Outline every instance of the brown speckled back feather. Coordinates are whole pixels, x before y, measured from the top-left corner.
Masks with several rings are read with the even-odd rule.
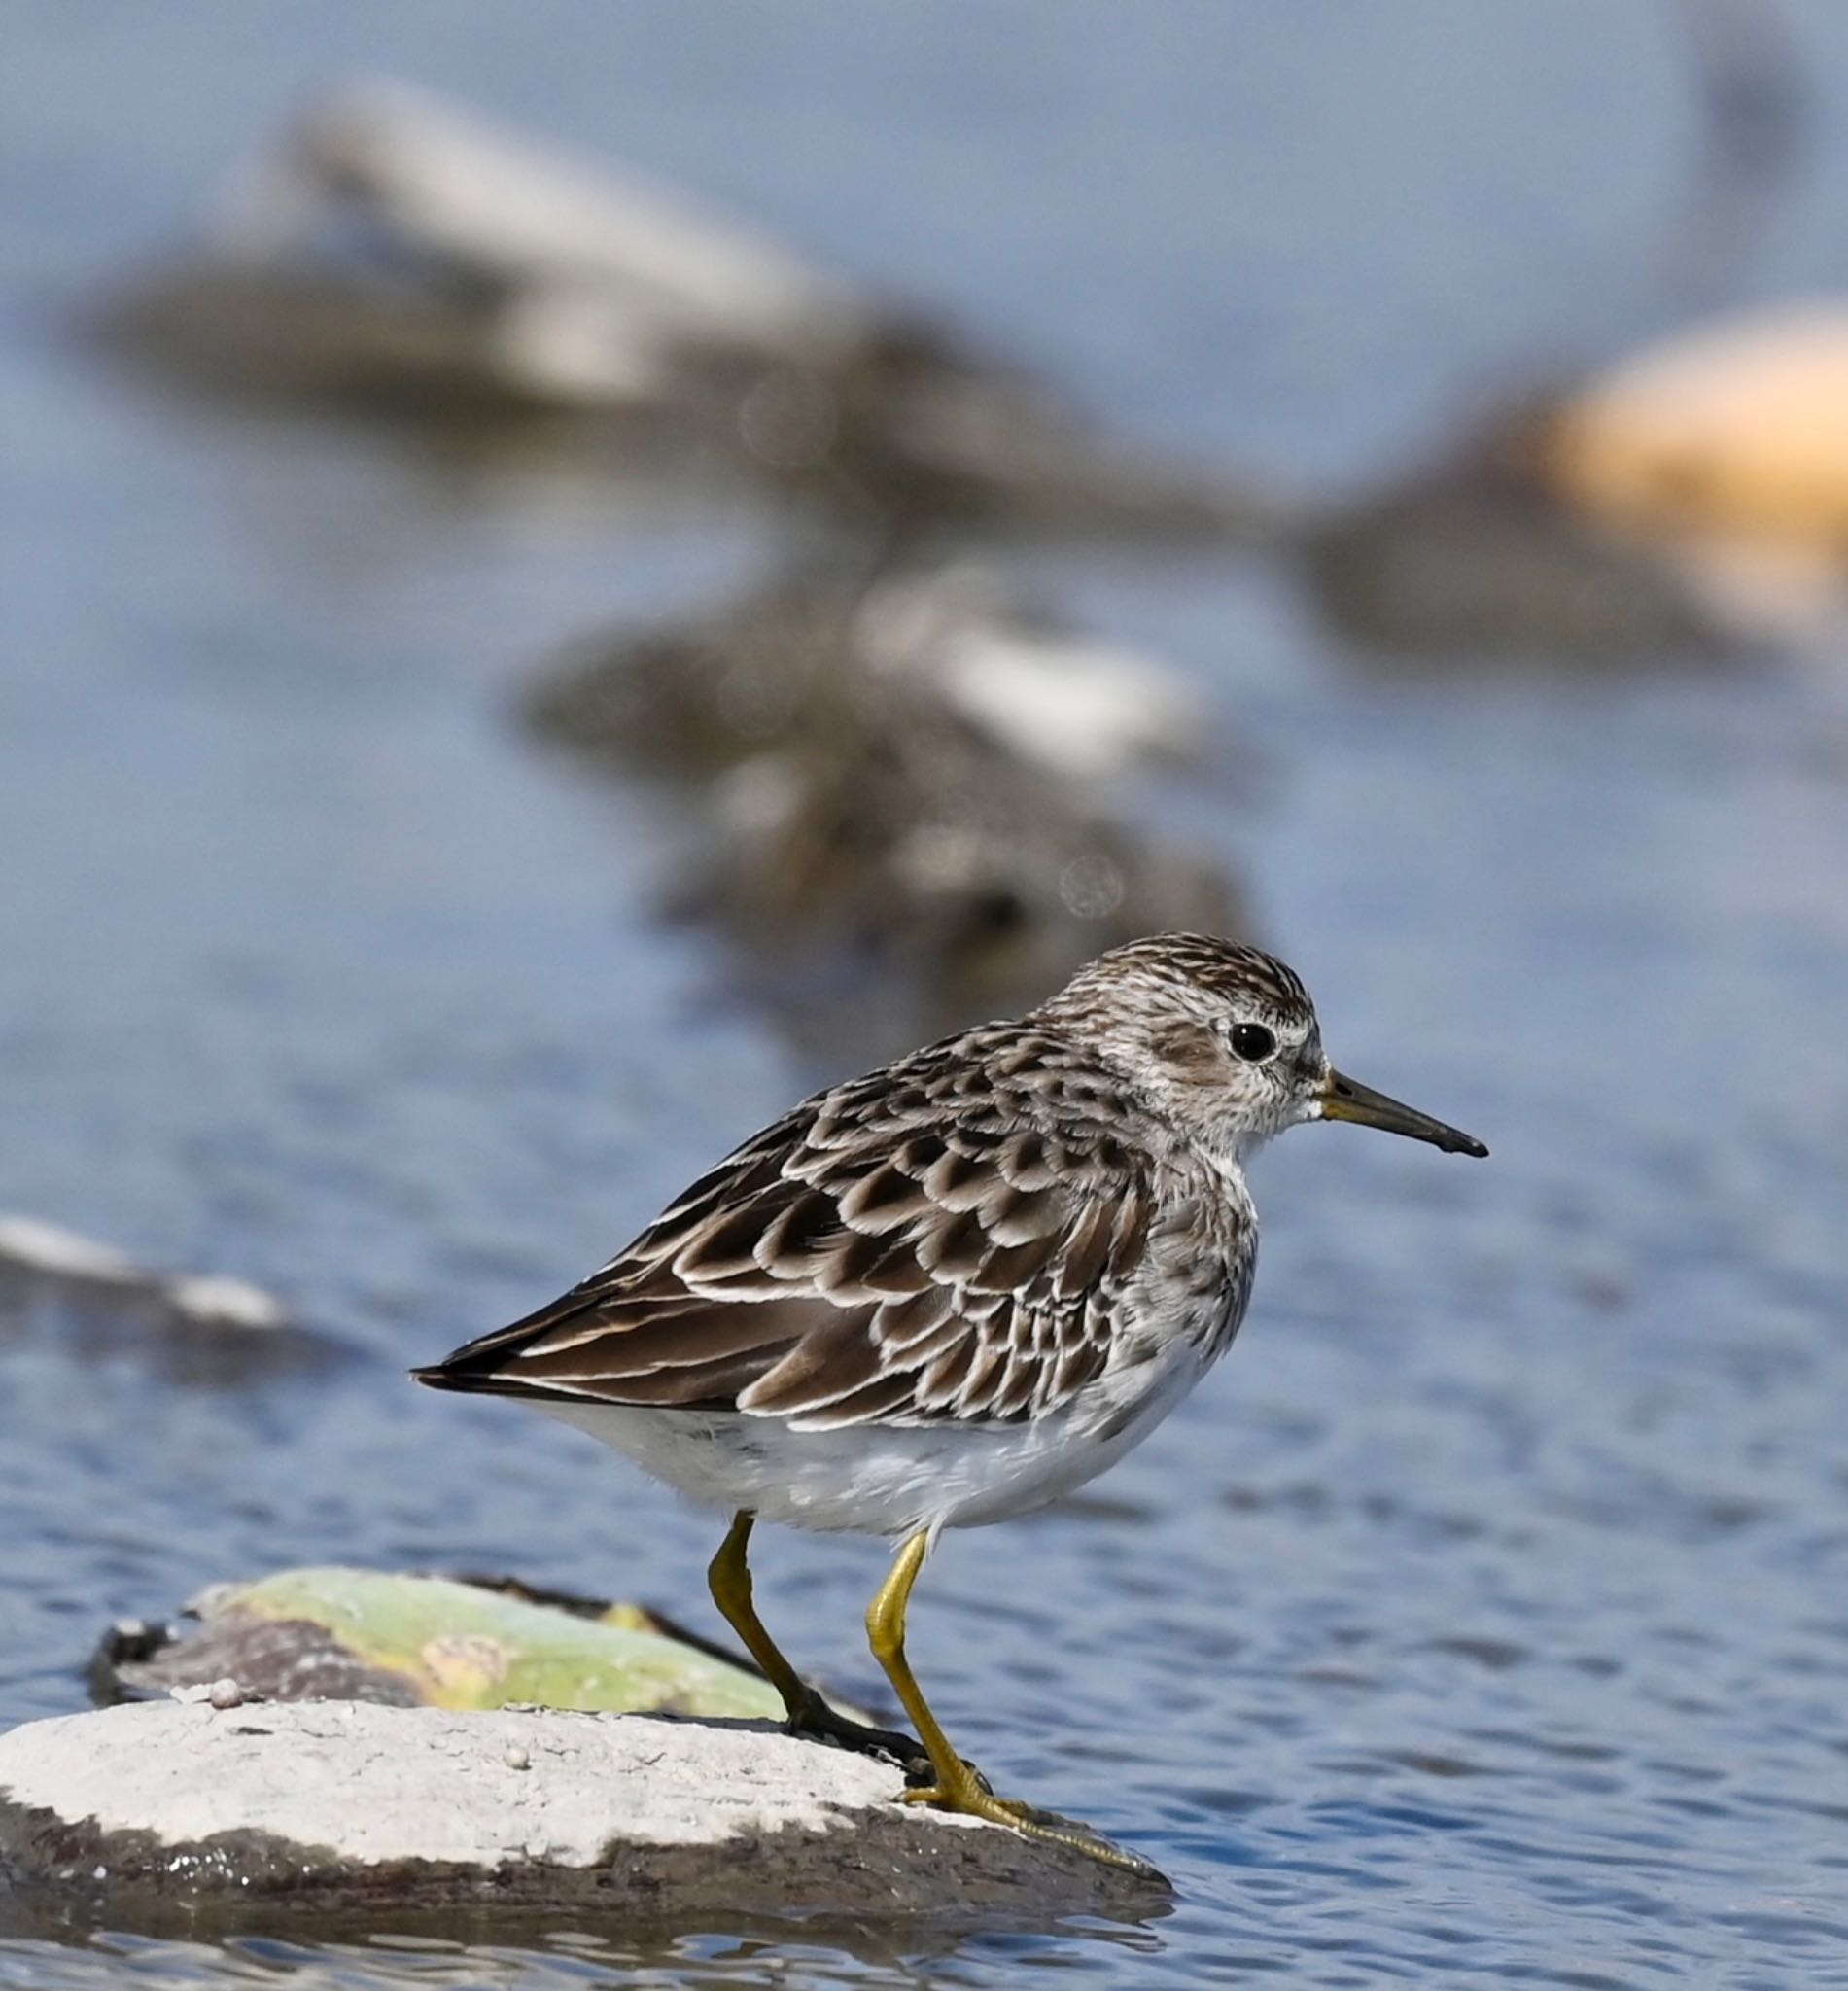
[[[756,1135],[692,1186],[624,1251],[547,1309],[465,1347],[423,1378],[442,1386],[625,1405],[741,1410],[818,1429],[865,1421],[1009,1423],[1054,1410],[1100,1373],[1155,1221],[1165,1156],[1178,1160],[1176,1135],[1066,1034],[1027,1020],[973,1030],[812,1099]]]

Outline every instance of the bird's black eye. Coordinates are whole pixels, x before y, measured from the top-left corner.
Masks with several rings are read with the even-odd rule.
[[[1241,1023],[1235,1026],[1231,1033],[1232,1048],[1238,1057],[1246,1062],[1260,1063],[1271,1057],[1276,1050],[1275,1035],[1266,1027],[1251,1023]]]

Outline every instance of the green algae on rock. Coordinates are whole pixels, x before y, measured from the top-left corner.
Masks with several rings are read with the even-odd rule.
[[[177,1688],[232,1680],[246,1696],[274,1700],[345,1699],[467,1711],[526,1704],[591,1712],[669,1712],[708,1718],[782,1717],[778,1693],[752,1672],[660,1629],[636,1606],[615,1604],[594,1615],[464,1581],[324,1565],[280,1571],[249,1583],[216,1586],[188,1606],[199,1624],[183,1632],[119,1625],[105,1642],[91,1672],[99,1698],[145,1698]]]

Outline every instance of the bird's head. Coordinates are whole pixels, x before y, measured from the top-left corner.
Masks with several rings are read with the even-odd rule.
[[[1485,1157],[1487,1148],[1476,1138],[1342,1075],[1325,1055],[1314,1008],[1301,980],[1285,963],[1254,948],[1208,936],[1166,933],[1133,941],[1095,959],[1035,1014],[1088,1046],[1124,1074],[1169,1119],[1207,1146],[1240,1156],[1290,1126],[1316,1119],[1352,1121],[1425,1141],[1445,1151]]]

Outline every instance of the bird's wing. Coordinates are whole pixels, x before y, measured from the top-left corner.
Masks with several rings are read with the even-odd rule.
[[[622,1253],[549,1308],[468,1345],[420,1378],[438,1386],[634,1406],[736,1409],[819,1430],[866,1420],[1012,1422],[1058,1406],[1102,1370],[1126,1284],[1141,1260],[1156,1208],[1147,1155],[1111,1119],[1101,1089],[1042,1070],[1043,1048],[1030,1036],[984,1062],[928,1053],[814,1099],[745,1144],[690,1188]]]

